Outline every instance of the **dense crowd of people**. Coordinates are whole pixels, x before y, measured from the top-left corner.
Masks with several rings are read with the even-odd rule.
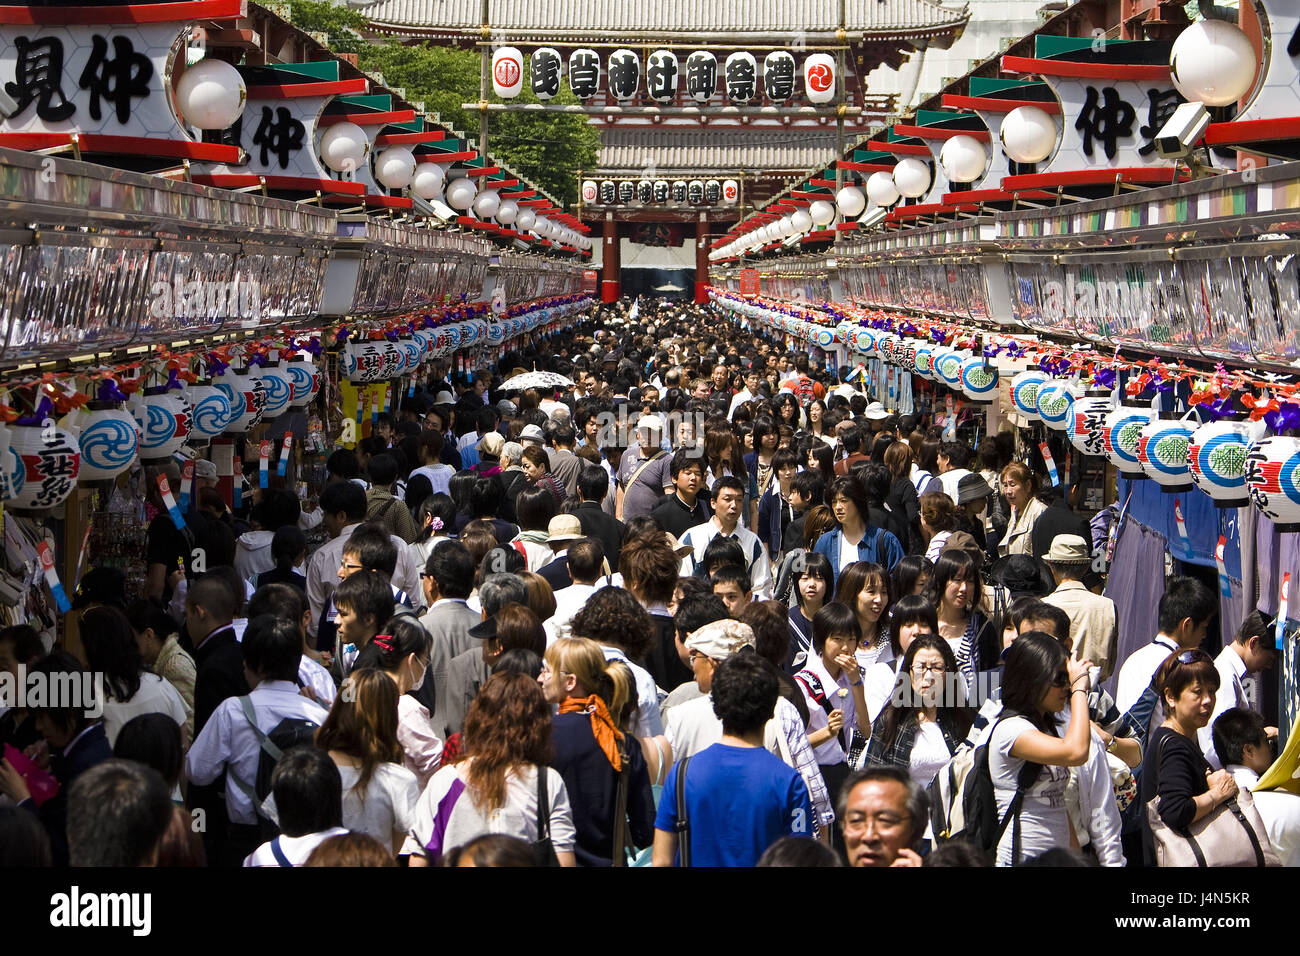
[[[232,513],[204,462],[184,530],[150,490],[146,595],[127,603],[121,573],[104,566],[84,575],[74,601],[84,662],[23,626],[0,630],[0,669],[68,680],[87,671],[102,678],[102,715],[46,701],[0,714],[0,864],[214,866],[882,866],[1157,865],[1229,808],[1239,818],[1233,851],[1291,865],[1300,859],[1300,797],[1249,791],[1272,762],[1276,728],[1266,726],[1252,678],[1273,664],[1272,622],[1253,612],[1216,657],[1201,649],[1219,601],[1196,577],[1171,576],[1159,603],[1159,633],[1120,661],[1117,614],[1092,563],[1104,538],[1050,485],[1010,429],[966,443],[919,412],[902,416],[866,394],[857,373],[739,327],[706,308],[662,303],[631,312],[624,302],[486,368],[416,389],[351,448],[333,450],[319,501],[305,502],[273,481]],[[502,382],[533,367],[564,375],[572,386],[517,390]]]

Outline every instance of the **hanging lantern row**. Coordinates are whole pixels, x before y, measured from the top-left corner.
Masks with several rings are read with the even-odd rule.
[[[632,49],[616,49],[603,64],[600,55],[591,48],[574,49],[566,62],[556,49],[545,47],[534,50],[528,61],[517,47],[505,46],[494,49],[491,64],[493,91],[499,98],[512,99],[521,93],[526,75],[534,97],[545,102],[559,94],[562,74],[567,73],[569,90],[580,99],[589,100],[601,93],[603,73],[610,96],[621,102],[635,101],[642,96],[660,105],[673,102],[682,88],[694,103],[705,104],[718,93],[720,81],[724,99],[737,106],[763,99],[774,105],[792,100],[801,74],[804,99],[817,106],[831,102],[836,96],[837,79],[835,58],[822,52],[805,57],[800,69],[793,54],[785,50],[773,50],[763,58],[761,71],[755,54],[740,51],[729,54],[719,68],[718,58],[709,51],[694,51],[681,63],[673,50],[659,49],[647,56],[644,72],[640,56]]]
[[[710,302],[724,311],[825,349],[839,341],[864,358],[878,359],[961,392],[973,403],[994,401],[1004,381],[1009,400],[1022,418],[1064,433],[1080,454],[1107,457],[1126,480],[1152,480],[1170,494],[1200,489],[1219,509],[1253,505],[1282,531],[1300,531],[1300,438],[1266,432],[1300,430],[1300,402],[1293,387],[1269,385],[1275,397],[1240,396],[1241,410],[1230,401],[1234,392],[1262,386],[1233,376],[1221,367],[1192,394],[1193,411],[1169,413],[1158,410],[1159,390],[1181,376],[1201,377],[1195,370],[1105,360],[1086,353],[1065,357],[1060,349],[1033,340],[872,313],[867,320],[860,311],[827,305],[817,309],[737,295],[726,290],[710,289]],[[1115,385],[1120,368],[1134,373],[1120,401]],[[1155,388],[1156,399],[1138,398]]]

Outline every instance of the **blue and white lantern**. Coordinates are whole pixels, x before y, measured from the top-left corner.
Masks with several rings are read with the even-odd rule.
[[[914,363],[916,374],[924,379],[933,380],[935,376],[933,361],[936,350],[933,345],[924,342],[917,346]]]
[[[263,410],[263,418],[267,420],[274,419],[283,413],[289,406],[292,394],[292,387],[290,375],[280,367],[278,362],[269,362],[259,369],[255,377],[260,381],[265,390],[265,404]]]
[[[1282,436],[1272,436],[1258,441],[1252,445],[1247,459],[1246,482],[1252,501],[1262,514],[1271,519],[1279,532],[1300,532],[1300,439]]]
[[[1190,491],[1193,485],[1189,468],[1189,454],[1190,440],[1195,428],[1194,423],[1166,413],[1169,417],[1162,416],[1154,419],[1142,429],[1139,438],[1139,463],[1146,476],[1159,484],[1163,491],[1172,493]]]
[[[991,403],[996,397],[999,375],[998,369],[982,355],[974,355],[962,362],[960,383],[962,391],[973,401],[983,403]]]
[[[1188,449],[1188,460],[1190,477],[1197,488],[1209,496],[1216,508],[1238,508],[1250,505],[1250,494],[1246,481],[1247,460],[1253,443],[1258,439],[1263,429],[1261,424],[1247,421],[1222,420],[1203,424],[1194,430]]]
[[[1010,390],[1010,397],[1018,413],[1030,421],[1039,421],[1041,416],[1037,402],[1038,390],[1049,381],[1047,375],[1040,370],[1030,369],[1017,374],[1012,380]]]
[[[140,440],[140,429],[135,417],[116,402],[89,402],[78,437],[82,457],[78,479],[84,481],[112,480],[129,468],[136,458]]]
[[[304,356],[299,355],[288,361],[284,367],[290,378],[291,386],[290,407],[301,408],[308,406],[319,391],[321,378],[319,370],[311,361]]]
[[[962,365],[968,355],[967,353],[953,350],[947,350],[936,359],[934,366],[940,381],[955,389],[960,389]]]
[[[1052,429],[1062,431],[1067,429],[1071,421],[1075,399],[1083,395],[1083,390],[1078,386],[1068,381],[1059,379],[1051,379],[1037,388],[1036,405],[1039,416],[1045,425]]]
[[[190,386],[186,389],[187,397],[191,407],[191,433],[190,444],[196,447],[202,447],[225,432],[235,420],[236,416],[235,410],[227,393],[213,384],[202,382]]]
[[[145,388],[143,395],[137,396],[132,409],[132,413],[140,428],[139,454],[145,462],[169,459],[188,439],[190,427],[190,411],[188,403],[182,398],[181,392],[159,388]]]
[[[1106,454],[1119,470],[1120,476],[1127,479],[1144,479],[1148,477],[1140,462],[1140,441],[1143,430],[1158,413],[1144,403],[1127,402],[1112,410],[1107,416],[1104,428]]]

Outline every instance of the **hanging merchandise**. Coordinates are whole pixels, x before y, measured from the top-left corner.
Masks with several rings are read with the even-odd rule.
[[[172,390],[167,386],[144,388],[143,395],[137,394],[132,402],[132,412],[140,428],[139,453],[144,464],[156,464],[168,460],[187,441],[190,429],[190,409],[181,392]]]
[[[1105,438],[1105,453],[1119,470],[1120,476],[1126,479],[1144,479],[1148,477],[1143,470],[1138,456],[1140,436],[1143,430],[1157,414],[1147,403],[1132,399],[1126,400],[1107,415],[1103,431]]]
[[[210,441],[224,433],[231,425],[237,416],[228,394],[206,379],[189,386],[186,390],[186,396],[191,408],[191,431],[189,444],[196,448],[206,446]],[[83,459],[86,450],[83,445]]]
[[[1195,423],[1183,419],[1182,414],[1171,412],[1162,412],[1158,418],[1153,418],[1140,432],[1138,446],[1139,464],[1146,476],[1158,483],[1164,491],[1170,493],[1188,491],[1193,486],[1188,463],[1188,451],[1191,437],[1195,429]]]
[[[1251,446],[1247,459],[1245,480],[1253,503],[1267,517],[1271,519],[1279,532],[1300,532],[1300,439],[1286,436],[1270,436],[1257,441]]]
[[[56,426],[39,411],[36,416],[20,419],[8,428],[10,449],[15,457],[15,467],[10,476],[10,494],[5,507],[22,511],[42,511],[59,505],[70,495],[79,474],[81,457],[78,441],[66,430]]]
[[[81,453],[81,463],[78,477],[81,482],[111,480],[127,470],[135,460],[140,445],[140,427],[133,415],[119,402],[105,401],[94,401],[87,404],[79,422],[78,442]]]
[[[1252,443],[1262,437],[1264,423],[1241,420],[1221,420],[1201,424],[1192,434],[1188,449],[1188,460],[1190,476],[1196,487],[1210,497],[1216,508],[1238,508],[1250,505],[1250,494],[1246,481],[1247,463]]]
[[[1075,400],[1071,422],[1068,431],[1068,437],[1073,447],[1083,454],[1091,456],[1100,456],[1107,453],[1105,432],[1107,417],[1114,406],[1110,390],[1090,389],[1082,397]],[[1013,385],[1013,397],[1015,393]]]

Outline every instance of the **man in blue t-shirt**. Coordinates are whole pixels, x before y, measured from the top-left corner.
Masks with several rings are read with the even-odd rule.
[[[687,840],[688,866],[754,866],[767,847],[784,836],[812,837],[811,806],[808,791],[799,774],[763,748],[764,729],[777,703],[778,678],[774,667],[751,651],[743,650],[718,664],[712,679],[713,707],[723,726],[722,740],[672,768],[667,778],[657,816],[653,858],[654,866],[681,865],[679,840]],[[684,795],[687,831],[680,834],[677,779],[686,763]]]

